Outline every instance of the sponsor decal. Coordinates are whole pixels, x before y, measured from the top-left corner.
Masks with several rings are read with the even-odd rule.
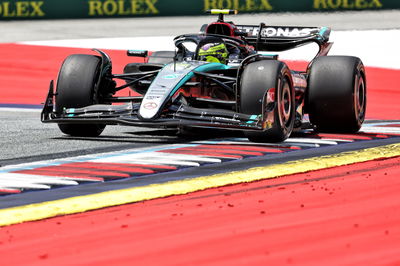
[[[381,2],[383,0],[314,0],[314,4],[313,5],[314,9],[334,9],[332,10],[339,9],[367,9],[378,8],[382,8],[383,6]]]
[[[313,30],[312,28],[277,28],[269,27],[262,30],[261,35],[263,37],[300,37],[309,36]]]
[[[157,106],[157,103],[153,102],[149,102],[145,103],[143,107],[146,109],[151,110],[157,108],[158,104]]]
[[[152,95],[149,95],[144,98],[147,100],[153,100],[161,98],[161,96],[157,96],[156,94],[156,96]]]
[[[205,11],[211,9],[234,9],[240,11],[249,11],[247,12],[256,11],[269,11],[273,10],[273,6],[270,4],[270,0],[204,0],[204,9]]]
[[[288,27],[267,27],[262,29],[261,33],[261,37],[301,37],[310,36],[312,32],[316,32],[319,30],[315,28]],[[242,31],[247,33],[251,36],[258,36],[259,31],[259,27],[249,26],[238,26],[238,28]]]
[[[112,16],[119,15],[117,16],[136,15],[152,15],[160,13],[157,8],[157,4],[158,0],[132,0],[128,1],[122,0],[89,0],[88,3],[89,12],[89,16]]]
[[[161,78],[166,79],[176,79],[180,76],[177,74],[168,74],[170,75],[165,75]]]
[[[44,1],[2,1],[0,4],[0,16],[4,18],[22,18],[37,17],[41,17],[45,16],[45,14],[42,9],[43,7]]]

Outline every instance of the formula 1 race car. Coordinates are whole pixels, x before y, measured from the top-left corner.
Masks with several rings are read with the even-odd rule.
[[[219,14],[218,21],[202,26],[199,34],[187,34],[174,37],[176,51],[158,51],[151,53],[141,50],[128,50],[128,56],[144,57],[145,63],[131,63],[126,66],[123,74],[113,74],[110,57],[102,51],[94,49],[99,55],[74,54],[66,57],[59,72],[55,93],[52,80],[41,116],[42,123],[55,122],[63,133],[73,136],[99,136],[107,125],[124,125],[180,129],[189,131],[195,128],[216,128],[242,131],[249,140],[257,142],[280,142],[289,137],[293,130],[303,129],[306,125],[320,132],[357,132],[364,120],[366,108],[366,77],[363,63],[359,58],[348,56],[327,56],[332,45],[329,41],[330,28],[320,27],[267,26],[262,23],[256,26],[239,25],[224,21],[223,15],[237,13],[233,10],[210,10],[210,14]],[[286,64],[278,59],[278,55],[265,53],[285,51],[310,43],[316,43],[320,49],[305,71],[290,70]],[[122,97],[114,96],[119,91],[127,88],[134,90],[136,96]],[[116,79],[124,79],[125,85],[117,86]]]

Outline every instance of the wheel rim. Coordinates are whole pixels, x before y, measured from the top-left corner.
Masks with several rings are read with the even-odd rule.
[[[366,98],[366,90],[365,83],[363,77],[359,74],[357,82],[355,84],[354,104],[355,108],[355,113],[357,121],[361,124],[363,121],[365,116]]]
[[[290,85],[285,79],[282,86],[281,93],[279,93],[278,104],[278,109],[281,125],[286,127],[290,124],[292,108],[291,103],[291,94]]]

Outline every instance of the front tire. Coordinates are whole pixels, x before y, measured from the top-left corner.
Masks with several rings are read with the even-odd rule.
[[[240,96],[240,108],[242,113],[256,115],[261,115],[263,111],[263,103],[266,92],[270,89],[275,89],[275,102],[273,110],[274,114],[274,121],[272,127],[262,132],[245,132],[245,136],[251,141],[258,142],[281,142],[289,137],[293,129],[295,117],[295,98],[293,85],[290,72],[286,64],[280,61],[268,60],[263,60],[248,64],[243,72],[241,79]]]
[[[97,83],[99,79],[100,72],[101,60],[98,56],[81,54],[75,54],[67,57],[63,63],[58,76],[56,95],[56,112],[61,115],[65,109],[72,108],[79,108],[99,103],[99,98],[97,88]],[[99,136],[106,126],[102,124],[67,124],[59,123],[58,126],[63,133],[73,136]]]
[[[365,118],[366,108],[366,81],[365,70],[362,62],[358,57],[344,56],[326,56],[317,58],[313,62],[309,71],[309,86],[306,100],[310,121],[316,127],[317,131],[326,132],[349,133],[354,133],[358,132]]]

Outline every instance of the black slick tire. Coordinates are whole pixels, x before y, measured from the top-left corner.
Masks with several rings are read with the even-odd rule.
[[[271,88],[275,88],[275,101],[273,109],[274,115],[274,121],[272,127],[262,132],[258,132],[244,131],[245,135],[250,141],[259,142],[281,142],[288,138],[292,132],[295,118],[295,98],[293,84],[290,72],[286,64],[280,61],[270,60],[262,60],[251,63],[245,67],[241,77],[240,90],[240,109],[241,113],[256,115],[261,115],[263,111],[263,102],[267,92]]]
[[[310,121],[316,128],[318,132],[352,133],[358,132],[365,118],[366,106],[366,94],[367,96],[365,69],[362,62],[359,58],[350,56],[325,56],[314,59],[309,72],[309,85],[306,100],[306,109],[309,114]]]
[[[63,110],[69,108],[79,108],[99,103],[97,88],[96,87],[99,77],[101,60],[98,56],[81,54],[75,54],[69,56],[65,59],[59,72],[56,91],[56,112],[59,114],[63,113]],[[81,136],[85,137],[90,136],[97,136],[101,134],[105,127],[103,124],[67,124],[59,123],[58,126],[63,133],[73,136]]]

